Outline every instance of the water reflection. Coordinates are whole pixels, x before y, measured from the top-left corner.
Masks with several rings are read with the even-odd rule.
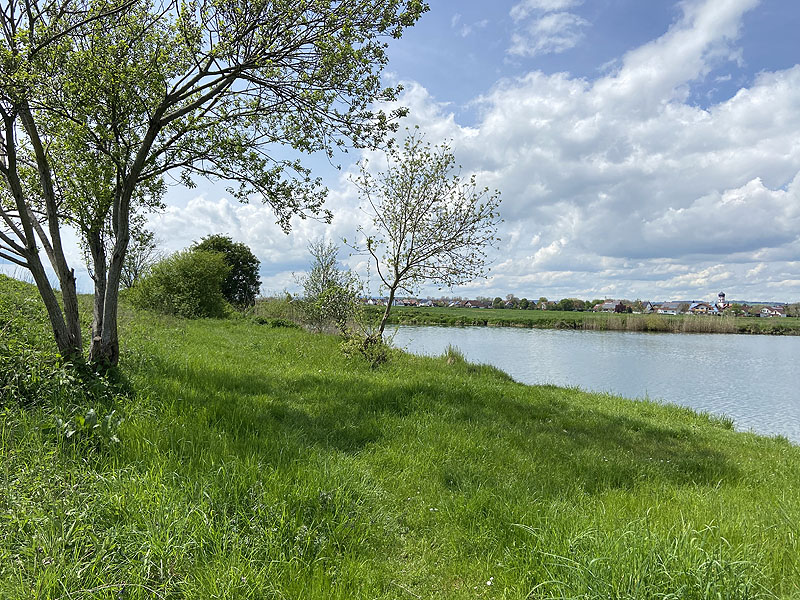
[[[394,338],[395,344],[417,354],[440,355],[450,343],[459,348],[470,361],[491,364],[503,369],[519,381],[532,384],[547,383],[613,393],[628,397],[661,400],[732,417],[738,429],[783,435],[795,442],[800,442],[800,337],[613,332],[521,329],[511,328],[402,326]]]

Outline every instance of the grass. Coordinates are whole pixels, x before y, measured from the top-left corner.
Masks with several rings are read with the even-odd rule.
[[[619,314],[584,312],[501,309],[423,308],[395,307],[391,310],[389,322],[393,324],[463,326],[470,325],[506,327],[638,331],[684,333],[725,333],[791,335],[800,335],[800,318],[789,317],[785,318],[721,317],[696,315]]]
[[[0,417],[0,599],[177,598],[800,598],[800,449],[783,439],[733,432],[730,422],[681,408],[549,386],[525,387],[492,367],[469,364],[454,348],[438,359],[396,354],[378,369],[341,355],[338,339],[246,319],[185,321],[125,310],[122,376],[101,386],[77,378],[29,400],[5,370]],[[0,329],[10,322],[2,340],[27,336],[44,368],[59,373],[40,314],[24,287],[0,278]],[[119,443],[92,430],[68,438],[52,426],[54,417],[76,418],[92,407],[101,417],[115,410],[126,419],[115,429]],[[22,327],[18,307],[30,307]],[[17,374],[33,366],[15,362]]]

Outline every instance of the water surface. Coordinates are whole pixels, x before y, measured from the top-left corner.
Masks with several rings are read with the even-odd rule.
[[[800,444],[800,336],[760,336],[709,334],[659,334],[634,332],[468,327],[400,326],[394,339],[394,344],[416,354],[439,355],[451,344],[461,350],[469,361],[495,365],[522,383],[578,386],[587,390],[613,393],[631,398],[646,398],[678,404],[733,418],[737,429],[750,430],[769,435],[780,434]]]

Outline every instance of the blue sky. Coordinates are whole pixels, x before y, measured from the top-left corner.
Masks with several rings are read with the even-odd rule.
[[[520,76],[531,70],[540,70],[546,73],[567,72],[573,76],[593,79],[613,66],[624,54],[661,36],[683,15],[682,4],[669,0],[586,0],[582,2],[545,1],[530,3],[509,1],[493,3],[471,0],[437,1],[423,20],[394,45],[391,68],[400,78],[419,81],[433,96],[458,105],[457,115],[469,122],[468,102],[491,87],[499,78]],[[755,74],[763,70],[787,69],[797,63],[800,46],[796,39],[800,26],[800,7],[794,0],[767,0],[743,15],[736,48],[741,54],[741,63],[725,60],[712,64],[714,71],[692,84],[692,102],[706,107],[733,94],[742,86],[751,83]],[[524,45],[514,48],[514,35],[521,39]],[[543,23],[539,26],[531,32],[532,23]],[[523,46],[531,51],[521,53]]]
[[[431,0],[431,11],[400,40],[392,42],[386,82],[405,86],[399,103],[412,111],[405,125],[419,125],[432,143],[449,139],[465,172],[476,172],[480,183],[502,190],[502,239],[489,276],[449,293],[464,296],[624,297],[657,300],[684,298],[711,299],[721,290],[730,298],[800,302],[800,6],[796,0],[438,0]],[[211,233],[224,232],[250,245],[262,261],[263,293],[295,288],[292,273],[307,268],[307,243],[317,238],[352,238],[361,220],[357,196],[347,177],[358,155],[347,155],[341,173],[312,160],[331,191],[328,206],[336,215],[332,226],[297,220],[291,236],[281,234],[268,208],[257,204],[239,205],[226,197],[223,186],[200,183],[195,190],[170,189],[167,210],[149,221],[169,252]],[[368,278],[363,258],[342,253],[343,261]]]

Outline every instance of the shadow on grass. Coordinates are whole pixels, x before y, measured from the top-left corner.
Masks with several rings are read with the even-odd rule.
[[[395,452],[414,452],[444,445],[454,448],[457,455],[476,439],[484,440],[490,454],[487,468],[504,469],[511,463],[520,465],[518,478],[526,482],[525,463],[538,464],[537,478],[549,478],[549,485],[537,485],[537,493],[557,494],[578,489],[591,494],[611,489],[629,489],[644,481],[668,484],[714,486],[738,480],[741,474],[726,454],[715,446],[712,426],[697,432],[691,423],[702,423],[703,416],[691,417],[684,410],[659,407],[650,418],[644,414],[655,410],[646,404],[641,418],[631,406],[624,415],[601,406],[594,400],[582,405],[583,392],[550,386],[532,387],[511,383],[506,374],[478,371],[468,385],[463,382],[469,375],[420,365],[420,379],[406,381],[377,377],[369,369],[293,376],[270,373],[252,373],[233,376],[229,371],[205,365],[201,368],[158,361],[163,381],[183,389],[175,408],[181,412],[203,411],[206,427],[228,437],[235,452],[250,456],[266,446],[280,444],[296,456],[311,448],[354,453],[393,447]],[[402,447],[409,428],[435,421],[436,426],[422,432],[419,449]],[[494,457],[492,439],[506,448]],[[267,463],[280,454],[268,451],[263,458]],[[541,465],[548,465],[550,472],[543,475]],[[670,409],[677,412],[674,422],[670,417]]]

